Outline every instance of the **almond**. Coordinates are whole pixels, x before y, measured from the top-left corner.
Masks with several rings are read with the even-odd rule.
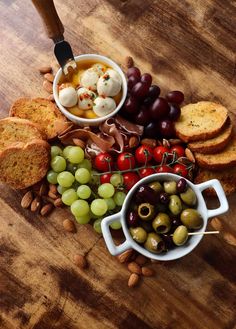
[[[48,191],[48,186],[45,182],[41,184],[39,191],[39,196],[42,196],[47,195]]]
[[[63,226],[66,231],[74,233],[72,232],[76,232],[76,228],[74,223],[75,222],[69,219],[65,219],[63,222]]]
[[[46,80],[43,81],[43,86],[44,90],[51,94],[53,91],[52,85],[53,87],[52,83]]]
[[[53,102],[55,101],[54,96],[55,95],[51,94],[46,98],[49,100]]]
[[[129,140],[129,144],[128,142],[129,148],[134,148],[138,146],[139,145],[139,141],[138,137],[134,136],[131,136]]]
[[[44,74],[44,78],[48,81],[52,83],[53,83],[54,79],[54,78],[53,74],[49,73],[45,73],[47,74]]]
[[[136,262],[130,262],[128,265],[128,270],[132,273],[140,274],[142,273],[141,268]]]
[[[145,138],[141,140],[141,144],[144,145],[145,145],[149,146],[153,148],[157,146],[157,141],[155,139]]]
[[[194,156],[192,152],[189,148],[186,148],[185,150],[185,154],[186,156],[189,160],[190,161],[193,163],[197,162],[196,161]]]
[[[132,273],[129,278],[128,283],[128,287],[132,288],[133,287],[137,286],[137,285],[139,281],[139,275],[135,273]]]
[[[53,204],[54,204],[55,207],[61,207],[63,204],[62,200],[60,197],[56,199]]]
[[[31,211],[34,212],[38,211],[41,206],[41,201],[39,196],[36,196],[32,202],[31,205]]]
[[[221,220],[217,217],[215,217],[211,219],[210,224],[215,230],[221,230],[223,227]]]
[[[227,233],[224,233],[223,238],[225,241],[227,243],[233,246],[236,246],[236,237],[230,233],[229,232],[225,232]]]
[[[50,66],[41,66],[43,67],[39,67],[39,72],[42,74],[51,73],[52,71],[52,67]]]
[[[127,250],[121,254],[117,256],[117,260],[118,259],[120,263],[124,263],[129,261],[133,253],[133,249],[129,249]]]
[[[47,216],[53,209],[53,205],[50,203],[49,203],[45,205],[41,208],[40,214],[43,216]]]
[[[148,258],[140,254],[140,255],[137,256],[135,260],[135,261],[138,265],[142,266],[147,263],[148,259]]]
[[[28,191],[23,197],[21,201],[21,204],[22,208],[28,208],[31,204],[33,200],[33,195],[32,191]]]
[[[126,56],[125,59],[125,64],[126,68],[130,68],[134,66],[134,62],[132,57],[130,56]]]
[[[144,266],[141,270],[142,270],[142,275],[146,277],[150,277],[155,275],[155,271],[152,269],[148,267]]]
[[[56,195],[58,193],[57,188],[57,186],[53,184],[49,184],[49,191]]]
[[[73,141],[76,146],[79,146],[83,149],[85,149],[86,145],[84,141],[80,139],[76,138],[74,138]]]
[[[77,253],[74,257],[74,262],[79,268],[83,269],[87,267],[88,266],[87,261],[85,257],[85,256],[78,254]]]
[[[56,200],[58,197],[56,194],[49,190],[48,195],[51,199]]]

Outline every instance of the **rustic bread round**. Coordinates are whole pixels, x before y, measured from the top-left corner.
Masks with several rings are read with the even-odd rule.
[[[45,140],[36,139],[28,143],[17,142],[8,147],[1,152],[0,153],[0,181],[3,182],[16,189],[23,189],[28,187],[36,183],[42,179],[46,174],[49,166],[50,158],[50,146]]]
[[[216,137],[211,138],[204,141],[197,141],[189,143],[188,146],[192,151],[195,151],[206,154],[212,154],[217,153],[224,149],[228,143],[230,141],[233,128],[233,125],[230,119],[231,118],[228,118],[224,126],[220,132]]]
[[[179,119],[175,124],[175,127],[177,136],[185,142],[194,141],[205,140],[216,136],[220,132],[226,121],[228,116],[228,110],[224,106],[211,102],[206,101],[202,101],[194,104],[189,104],[181,108],[181,115]]]
[[[51,139],[56,137],[60,133],[66,129],[68,125],[68,123],[66,119],[57,108],[54,103],[53,103],[47,99],[41,98],[29,99],[31,98],[20,98],[14,102],[10,110],[9,115],[13,117],[17,117],[29,120],[39,125],[40,125],[41,129],[46,133],[47,139]]]
[[[0,122],[0,151],[1,151],[5,148],[16,142],[28,142],[34,139],[46,139],[46,136],[44,132],[40,130],[40,127],[36,124],[28,120],[15,117],[6,117],[8,118],[1,119]]]

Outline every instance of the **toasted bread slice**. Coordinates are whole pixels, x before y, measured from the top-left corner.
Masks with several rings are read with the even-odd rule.
[[[218,153],[212,154],[204,154],[196,152],[194,154],[198,165],[202,168],[215,170],[219,170],[228,168],[233,166],[236,165],[236,139],[235,134],[232,139],[228,144],[225,149]]]
[[[29,120],[39,125],[40,125],[41,129],[46,133],[47,139],[51,139],[55,137],[60,133],[67,128],[68,123],[65,118],[54,104],[50,101],[46,99],[42,98],[28,99],[30,98],[20,98],[14,102],[10,110],[9,115],[13,117],[17,117]]]
[[[181,108],[181,115],[179,119],[175,124],[175,127],[177,136],[185,142],[204,140],[214,137],[220,132],[226,121],[228,116],[228,110],[222,105],[211,102],[206,101],[202,101],[194,104],[189,104]]]
[[[194,180],[194,183],[198,184],[206,181],[212,179],[218,179],[220,182],[223,188],[226,195],[230,195],[236,191],[236,167],[234,167],[228,169],[224,171],[215,171],[203,169],[200,169],[197,175]],[[216,194],[214,189],[213,188],[209,188],[205,190],[205,194],[208,196],[215,196]]]
[[[34,139],[46,139],[46,134],[42,131],[40,131],[40,127],[34,123],[28,120],[15,117],[9,117],[0,120],[0,151],[1,151],[5,148],[16,142],[28,142]]]
[[[205,154],[212,154],[217,153],[224,149],[228,143],[231,138],[232,131],[233,129],[233,125],[229,117],[228,118],[221,132],[215,137],[208,139],[204,141],[198,141],[189,143],[188,146],[192,151],[196,151]]]
[[[45,141],[40,139],[36,139],[28,143],[18,142],[8,147],[1,152],[0,153],[0,180],[13,188],[18,189],[23,189],[28,187],[36,183],[42,179],[46,174],[49,166],[50,158],[50,145]]]

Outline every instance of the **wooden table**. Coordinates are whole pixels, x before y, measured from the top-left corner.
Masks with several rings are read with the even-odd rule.
[[[66,209],[55,210],[47,219],[21,208],[20,203],[21,194],[1,185],[0,192],[0,329],[33,328],[44,329],[106,329],[110,328],[129,329],[173,328],[226,329],[236,328],[236,250],[235,195],[229,198],[230,212],[222,217],[223,231],[232,235],[207,236],[193,253],[177,261],[163,264],[155,264],[156,278],[146,278],[135,290],[127,287],[128,272],[125,266],[120,265],[108,252],[101,237],[94,233],[90,226],[78,225],[76,235],[63,231],[62,220],[71,216]],[[65,36],[71,43],[75,54],[95,52],[109,56],[119,63],[124,63],[124,56],[131,55],[143,72],[152,72],[155,82],[161,86],[163,91],[178,89],[185,91],[186,102],[201,100],[212,100],[221,102],[236,114],[236,69],[235,58],[236,36],[236,1],[205,0],[193,1],[109,0],[79,0],[56,0],[55,3],[66,30]],[[42,78],[36,69],[42,65],[54,62],[52,42],[45,37],[41,21],[30,1],[2,0],[0,4],[0,38],[1,42],[0,63],[0,82],[1,118],[7,116],[11,103],[20,96],[47,96],[42,87]],[[88,270],[82,271],[73,264],[73,255],[78,252],[86,252],[90,266]]]

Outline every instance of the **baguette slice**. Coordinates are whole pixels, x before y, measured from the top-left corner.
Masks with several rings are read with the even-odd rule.
[[[213,179],[218,179],[220,182],[223,188],[226,195],[230,195],[236,191],[236,167],[235,167],[222,171],[215,171],[203,169],[200,169],[196,177],[195,178],[194,183],[197,184]],[[210,196],[216,196],[215,190],[213,188],[209,188],[204,191],[205,195]]]
[[[198,141],[189,143],[188,146],[192,151],[196,151],[205,154],[212,154],[217,153],[224,149],[228,143],[230,141],[233,128],[233,125],[229,117],[228,118],[223,129],[216,137],[211,138],[204,141]]]
[[[236,165],[236,139],[235,134],[232,139],[225,149],[218,153],[214,154],[204,154],[196,152],[194,154],[199,167],[207,169],[217,170],[226,169],[235,165]]]
[[[185,142],[204,140],[214,137],[220,132],[226,121],[228,116],[228,110],[222,105],[211,102],[206,101],[202,101],[194,104],[189,104],[181,108],[181,115],[179,119],[175,124],[175,127],[177,136]]]
[[[56,137],[60,133],[67,128],[68,124],[67,120],[61,113],[57,107],[50,101],[46,99],[42,98],[28,99],[30,98],[20,98],[14,102],[10,110],[9,115],[13,117],[18,117],[23,119],[27,119],[39,125],[46,134],[47,135],[47,139],[51,139]]]
[[[13,188],[18,189],[23,189],[28,187],[36,183],[42,179],[46,174],[49,166],[50,158],[50,145],[45,141],[40,139],[36,139],[28,143],[18,142],[12,145],[0,152],[0,180]]]
[[[5,148],[16,142],[28,142],[34,139],[46,139],[46,135],[41,130],[40,132],[40,127],[34,123],[28,120],[15,117],[9,117],[0,120],[0,151],[1,151]]]

